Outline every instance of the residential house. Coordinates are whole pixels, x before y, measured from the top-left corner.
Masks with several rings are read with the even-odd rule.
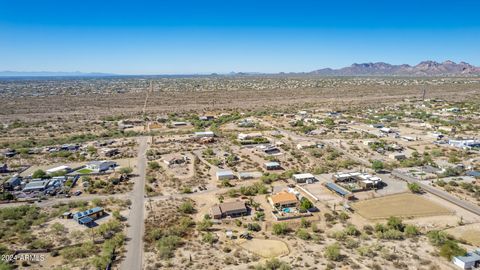
[[[309,173],[305,173],[301,174],[293,174],[292,176],[296,183],[305,183],[310,184],[316,181],[316,180],[315,176]]]
[[[98,172],[103,172],[116,167],[117,165],[117,163],[113,161],[95,161],[88,163],[85,167],[91,170]]]
[[[273,195],[268,198],[269,203],[271,204],[273,208],[281,210],[281,209],[285,208],[296,207],[299,205],[299,201],[296,195],[292,193],[290,193],[286,191],[282,191],[278,193]]]
[[[234,217],[243,216],[247,214],[248,213],[248,209],[246,206],[245,202],[241,201],[234,201],[230,202],[227,202],[215,205],[211,207],[210,212],[212,216],[212,218],[217,219],[219,219],[229,217]]]
[[[358,185],[361,189],[366,190],[377,188],[383,183],[382,179],[376,176],[372,176],[372,175],[366,173],[356,172],[352,172],[350,173],[343,173],[333,174],[332,178],[336,184],[337,182],[346,183],[354,183]]]
[[[91,209],[73,214],[73,219],[77,221],[79,224],[89,226],[93,223],[93,221],[105,215],[105,212],[103,208],[99,207],[96,207]]]
[[[24,188],[23,187],[23,192],[41,192],[46,190],[50,181],[51,180],[45,179],[47,180],[38,179],[34,179],[27,184],[26,184]]]

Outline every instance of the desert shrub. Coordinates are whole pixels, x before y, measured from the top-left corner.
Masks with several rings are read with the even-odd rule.
[[[185,201],[187,202],[183,202],[179,207],[179,211],[185,214],[191,214],[195,213],[195,210],[193,205],[191,201]]]
[[[296,236],[301,239],[303,240],[307,240],[311,239],[311,235],[310,234],[307,230],[303,229],[298,229],[296,233]]]
[[[257,223],[248,223],[247,225],[247,229],[251,231],[255,231],[257,232],[261,230],[261,226]]]
[[[181,239],[180,237],[173,235],[169,235],[171,236],[166,236],[159,239],[156,244],[158,255],[163,259],[167,259],[173,257],[175,251],[177,247],[178,247],[182,244]]]
[[[339,261],[341,258],[340,249],[340,245],[339,247],[338,243],[336,243],[325,247],[324,252],[325,257],[329,260],[334,261]]]
[[[272,230],[273,234],[278,235],[284,235],[288,233],[289,232],[289,228],[287,224],[285,223],[277,223],[273,225]]]

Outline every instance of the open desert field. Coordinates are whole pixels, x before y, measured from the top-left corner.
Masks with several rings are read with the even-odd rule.
[[[406,98],[413,99],[421,97],[423,87],[427,89],[428,98],[447,98],[451,100],[467,100],[478,95],[477,79],[452,79],[439,82],[428,79],[408,79],[376,78],[366,79],[344,78],[275,78],[262,78],[249,77],[230,79],[208,78],[176,80],[172,79],[153,79],[154,89],[150,93],[148,81],[134,79],[125,81],[122,87],[126,92],[120,93],[110,93],[100,80],[97,93],[90,93],[85,91],[71,92],[67,95],[59,95],[39,96],[17,96],[34,85],[40,88],[45,87],[44,82],[35,82],[27,85],[17,81],[13,86],[9,84],[0,87],[12,87],[17,94],[5,93],[3,97],[4,101],[0,110],[0,121],[19,119],[23,121],[53,119],[60,115],[64,118],[83,119],[93,119],[104,116],[121,114],[126,115],[140,115],[144,112],[149,114],[233,109],[257,109],[270,110],[283,108],[300,109],[307,104],[321,104],[333,110],[345,108],[345,106],[360,106],[397,102]],[[198,87],[192,85],[197,83]]]
[[[446,232],[470,244],[475,246],[479,246],[480,244],[480,225],[479,223],[476,223],[472,224],[467,224],[469,225],[460,226],[446,230]]]
[[[408,217],[419,217],[426,216],[445,215],[452,214],[452,211],[421,196],[408,193],[401,193],[403,194],[398,194],[374,199],[366,200],[352,204],[352,207],[356,213],[369,220],[380,219],[385,219],[391,216]]]

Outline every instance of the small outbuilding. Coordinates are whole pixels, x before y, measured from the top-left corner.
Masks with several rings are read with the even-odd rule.
[[[228,170],[220,170],[222,171],[217,171],[216,174],[217,180],[221,181],[222,180],[228,180],[236,178],[233,172],[234,171]]]
[[[281,166],[279,162],[268,162],[264,163],[264,166],[266,170],[276,170],[281,169]]]
[[[195,132],[194,135],[196,138],[210,138],[215,136],[214,132],[210,131],[204,131],[202,132]]]

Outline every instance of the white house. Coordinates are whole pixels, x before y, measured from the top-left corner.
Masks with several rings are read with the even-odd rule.
[[[85,167],[88,169],[98,172],[103,172],[108,170],[117,166],[117,163],[113,161],[95,161],[88,163]]]
[[[305,173],[301,174],[295,174],[292,176],[296,183],[307,183],[309,184],[315,182],[316,180],[315,176],[309,173]]]

